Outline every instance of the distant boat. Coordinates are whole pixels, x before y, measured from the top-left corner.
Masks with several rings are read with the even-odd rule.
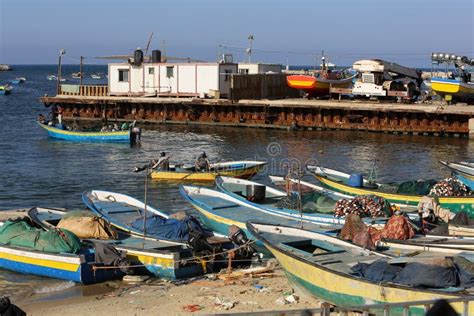
[[[5,95],[10,94],[13,88],[10,85],[6,84],[7,85],[0,85],[0,95]]]
[[[77,73],[72,73],[72,78],[75,79],[80,79],[82,77],[81,72],[75,72]]]
[[[92,74],[91,77],[92,79],[96,79],[97,80],[102,79],[102,77],[100,75],[96,74]]]
[[[10,81],[11,84],[21,84],[25,82],[26,80],[26,78],[22,77],[18,77]]]
[[[49,75],[48,74],[47,79],[51,81],[56,80],[57,82],[58,78],[56,75],[55,75]],[[64,82],[68,80],[67,79],[62,77],[60,78],[59,79],[60,82]]]

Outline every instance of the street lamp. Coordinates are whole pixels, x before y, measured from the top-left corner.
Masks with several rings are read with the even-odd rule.
[[[60,92],[60,86],[61,72],[62,56],[66,53],[65,49],[61,49],[59,53],[58,68],[57,85],[57,96]]]

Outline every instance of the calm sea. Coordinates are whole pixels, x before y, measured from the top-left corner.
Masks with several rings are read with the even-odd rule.
[[[212,161],[248,159],[266,160],[269,164],[264,174],[258,175],[256,179],[266,181],[265,174],[272,173],[285,174],[288,166],[316,162],[346,171],[371,171],[375,161],[377,179],[383,181],[392,181],[423,178],[434,178],[448,176],[449,172],[439,164],[437,160],[474,160],[474,142],[463,138],[442,138],[427,136],[407,136],[345,131],[290,131],[218,127],[176,126],[169,125],[144,131],[142,146],[134,148],[118,144],[77,144],[49,139],[44,131],[36,125],[35,120],[39,113],[49,114],[49,110],[38,101],[44,94],[55,95],[56,82],[46,80],[47,75],[56,73],[56,66],[14,66],[14,72],[0,72],[0,85],[16,77],[27,77],[26,84],[15,86],[11,95],[0,96],[0,210],[37,206],[73,208],[82,208],[81,194],[86,190],[93,189],[117,191],[142,199],[144,195],[144,175],[132,173],[132,169],[155,157],[162,151],[173,153],[173,161],[192,162],[200,152],[205,151]],[[67,282],[20,275],[0,270],[0,294],[11,294],[15,292],[47,291],[69,287]],[[191,212],[190,208],[179,196],[177,184],[166,184],[150,181],[149,186],[149,200],[152,205],[167,211],[185,210]],[[86,73],[105,73],[108,69],[104,66],[85,66]],[[64,75],[70,79],[72,72],[78,71],[78,66],[64,66]],[[88,83],[105,83],[105,81],[87,79]]]

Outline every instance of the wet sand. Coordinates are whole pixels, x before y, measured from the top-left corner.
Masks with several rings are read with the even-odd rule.
[[[182,284],[176,284],[156,279],[151,279],[143,283],[134,285],[121,282],[109,282],[99,286],[110,288],[108,292],[62,299],[44,301],[44,298],[32,296],[23,302],[14,302],[30,315],[99,315],[105,312],[110,315],[167,315],[186,314],[192,312],[200,314],[231,313],[257,311],[314,308],[320,307],[320,302],[289,284],[281,269],[277,269],[271,274],[260,277],[247,276],[227,282],[212,275]],[[286,302],[285,297],[292,301],[291,295],[298,301],[292,303]]]

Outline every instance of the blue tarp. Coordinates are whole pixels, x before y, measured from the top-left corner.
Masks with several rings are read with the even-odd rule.
[[[171,219],[166,219],[162,217],[157,215],[153,215],[146,218],[146,235],[150,236],[151,235],[157,238],[170,240],[177,241],[185,241],[185,242],[189,240],[189,234],[191,230],[198,230],[202,232],[206,232],[202,227],[197,220],[191,217],[187,217],[183,220]],[[139,218],[132,223],[132,227],[142,232],[144,231],[144,218]]]

